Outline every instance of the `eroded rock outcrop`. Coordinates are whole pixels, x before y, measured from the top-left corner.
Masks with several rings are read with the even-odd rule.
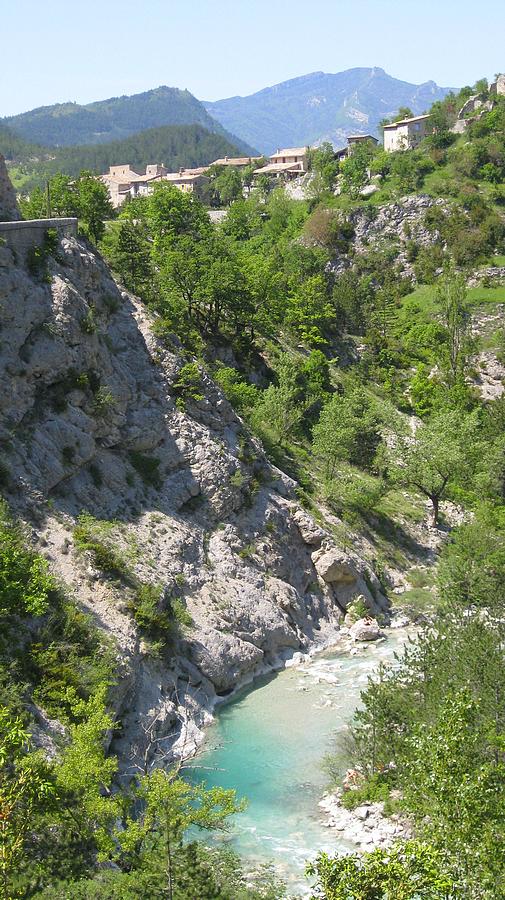
[[[442,199],[435,199],[426,195],[405,196],[396,202],[379,207],[369,206],[355,209],[347,216],[354,231],[352,246],[353,254],[360,254],[395,244],[396,252],[396,264],[403,272],[405,276],[414,277],[414,269],[408,253],[409,244],[413,243],[420,247],[430,248],[440,241],[440,234],[437,228],[426,226],[425,217],[429,209],[438,208],[447,215],[450,208],[448,202]],[[335,256],[331,264],[331,270],[338,276],[352,264],[352,257],[343,253]]]
[[[326,816],[324,824],[329,828],[345,834],[345,838],[363,852],[369,852],[378,847],[383,848],[389,847],[398,840],[407,840],[413,837],[413,831],[411,823],[397,813],[387,817],[384,813],[384,803],[380,802],[370,803],[365,803],[351,810],[347,809],[342,805],[340,795],[337,793],[325,795],[319,804]]]

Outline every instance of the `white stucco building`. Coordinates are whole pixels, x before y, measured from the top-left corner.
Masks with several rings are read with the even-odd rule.
[[[430,114],[425,114],[392,123],[388,125],[384,126],[384,149],[388,152],[393,152],[411,149],[415,149],[426,136],[431,133],[430,118]]]

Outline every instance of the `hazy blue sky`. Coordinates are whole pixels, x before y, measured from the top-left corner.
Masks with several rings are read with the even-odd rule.
[[[160,0],[82,0],[78,3],[62,0],[1,0],[0,117],[58,101],[74,100],[82,102],[142,91],[163,84],[187,88],[200,99],[217,99],[236,94],[247,94],[283,80],[318,70],[333,72],[356,66],[380,66],[393,76],[417,83],[432,79],[445,86],[460,86],[505,69],[505,0],[372,0]]]

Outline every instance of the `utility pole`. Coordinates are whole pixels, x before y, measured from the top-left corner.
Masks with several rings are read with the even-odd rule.
[[[46,200],[47,214],[47,218],[51,218],[51,212],[50,191],[50,185],[49,180],[46,180]]]

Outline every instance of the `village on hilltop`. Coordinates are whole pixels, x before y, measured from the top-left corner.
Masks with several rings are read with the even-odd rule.
[[[268,159],[262,156],[226,157],[218,159],[206,166],[191,168],[181,167],[178,172],[171,172],[161,163],[148,164],[142,172],[127,164],[114,165],[100,178],[108,189],[112,206],[117,209],[128,199],[150,194],[155,183],[168,182],[182,191],[202,198],[210,181],[209,170],[221,167],[232,167],[238,169],[255,166],[252,173],[253,182],[259,177],[289,181],[307,173],[310,147],[279,148]],[[405,118],[383,125],[384,151],[390,153],[415,149],[432,130],[430,114],[423,114]],[[474,117],[492,107],[494,96],[505,95],[505,75],[498,75],[496,81],[490,86],[489,99],[482,99],[478,93],[468,98],[459,113],[453,131],[462,134]],[[354,151],[355,147],[365,142],[380,143],[373,134],[355,134],[348,137],[346,146],[334,151],[335,159],[342,163]]]

